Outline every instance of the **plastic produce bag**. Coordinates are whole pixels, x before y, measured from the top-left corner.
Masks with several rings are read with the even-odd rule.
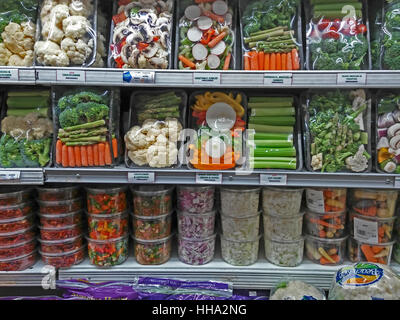
[[[362,262],[342,267],[336,273],[333,279],[330,291],[329,290],[328,300],[400,300],[400,277],[390,268],[384,265],[372,263]]]
[[[250,2],[242,0],[240,4],[241,17],[243,68],[245,70],[298,70],[302,68],[302,43],[300,13],[301,3],[297,0],[275,0],[261,1],[259,0]]]
[[[351,70],[370,69],[368,21],[367,10],[367,2],[363,0],[360,1],[356,0],[339,1],[331,0],[307,0],[305,4],[306,23],[308,23],[307,30],[307,70]]]
[[[20,89],[7,91],[2,111],[0,147],[0,166],[4,168],[20,167],[44,167],[51,164],[51,150],[53,131],[53,124],[51,119],[50,100],[50,90],[45,90]]]
[[[96,68],[101,68],[106,67],[107,63],[108,51],[107,47],[109,42],[110,30],[109,18],[111,17],[112,3],[108,1],[107,2],[103,1],[99,1],[97,9],[97,34],[96,53],[95,62],[89,67]],[[111,14],[107,14],[108,11]]]
[[[305,282],[289,278],[285,278],[280,281],[271,291],[269,300],[326,300],[325,294],[322,290],[315,287]]]
[[[40,8],[40,19],[38,25],[38,38],[35,44],[34,48],[36,60],[36,65],[42,66],[65,67],[71,66],[80,67],[89,67],[95,62],[97,49],[97,0],[44,0]]]
[[[57,140],[54,147],[55,153],[54,161],[57,167],[96,167],[113,166],[119,162],[121,147],[119,132],[119,89],[114,89],[110,90],[99,87],[94,88],[86,87],[83,89],[67,87],[55,87],[53,90],[53,100],[54,124],[57,131]]]
[[[165,69],[172,68],[171,53],[171,44],[173,25],[173,21],[174,1],[170,0],[154,1],[144,1],[146,0],[132,1],[119,1],[117,6],[117,0],[114,4],[114,15],[112,20],[109,57],[109,67],[124,68],[147,69]]]
[[[370,137],[371,109],[371,102],[365,90],[361,89],[356,90],[312,91],[308,93],[303,109],[306,153],[306,166],[309,171],[332,172],[365,172],[371,170],[371,141]]]
[[[382,54],[381,65],[382,69],[391,70],[400,70],[400,0],[384,0],[383,13],[382,11],[383,21],[383,26],[381,36]]]
[[[232,3],[226,0],[212,0],[208,1],[182,1],[178,9],[179,17],[179,28],[177,34],[177,40],[176,69],[209,70],[228,70],[235,69],[235,61],[234,57],[235,51],[235,8]]]
[[[368,8],[370,31],[370,38],[371,60],[372,70],[377,70],[381,69],[381,61],[380,63],[381,55],[381,42],[383,23],[382,15],[382,11],[383,1],[379,0],[380,1],[368,1]]]
[[[5,66],[23,66],[27,67],[33,65],[34,55],[33,53],[36,33],[36,22],[37,16],[38,0],[2,0],[0,3],[0,65]]]

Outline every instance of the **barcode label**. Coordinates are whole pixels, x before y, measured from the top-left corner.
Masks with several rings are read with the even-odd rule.
[[[311,189],[307,189],[306,191],[306,195],[307,207],[311,210],[318,213],[323,213],[325,212],[324,199],[323,192],[318,190]]]
[[[354,220],[354,237],[356,240],[363,241],[371,243],[378,243],[378,222],[373,221],[369,221],[365,219],[355,217]]]

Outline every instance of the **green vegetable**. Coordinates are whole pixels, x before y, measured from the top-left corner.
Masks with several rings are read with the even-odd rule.
[[[104,120],[99,120],[94,122],[82,124],[74,126],[67,127],[63,128],[65,132],[66,131],[74,131],[82,129],[90,129],[100,127],[105,125],[106,124]]]
[[[267,30],[265,30],[261,32],[259,32],[255,35],[249,36],[251,37],[244,38],[244,42],[247,44],[248,43],[255,42],[260,40],[264,40],[273,37],[280,36],[284,35],[285,29],[284,27],[279,27],[279,28]]]
[[[295,160],[291,162],[280,162],[268,161],[267,159],[264,161],[260,161],[250,162],[250,168],[259,169],[287,169],[294,170],[297,168],[297,164],[296,160]]]
[[[294,116],[295,114],[295,110],[294,106],[289,108],[267,108],[261,109],[263,108],[252,109],[251,112],[251,116],[254,117],[276,116]]]
[[[275,126],[267,125],[253,124],[249,124],[248,127],[249,129],[253,129],[258,133],[278,133],[293,134],[293,127],[289,126]]]
[[[45,167],[50,160],[50,154],[51,138],[45,138],[47,139],[35,140],[29,140],[31,141],[25,139],[21,141],[21,154],[25,164],[25,166],[30,167]]]
[[[12,108],[23,109],[28,109],[45,107],[47,108],[49,104],[49,97],[43,96],[32,96],[32,92],[31,91],[31,96],[8,96],[7,101],[8,110],[9,109],[14,109]]]
[[[251,123],[255,124],[276,125],[288,126],[292,126],[296,123],[295,117],[279,116],[265,116],[259,117],[250,117],[248,122]]]
[[[252,109],[265,108],[289,108],[293,106],[293,101],[285,101],[277,102],[273,101],[269,102],[267,101],[265,102],[249,102],[248,104],[248,108]]]
[[[249,161],[252,162],[260,162],[264,161],[275,162],[288,162],[286,163],[296,162],[296,158],[292,157],[249,157]]]
[[[14,138],[4,133],[0,139],[0,159],[1,167],[5,168],[20,167],[24,167],[24,162],[20,150],[20,143],[15,140]]]
[[[74,138],[60,138],[60,139],[63,143],[70,142],[104,142],[106,141],[106,137],[104,136],[94,136],[90,137]]]
[[[272,157],[295,157],[296,155],[296,150],[293,146],[289,148],[250,148],[250,155],[251,155],[255,157],[267,157],[271,156]]]
[[[251,144],[257,147],[255,148],[272,148],[276,147],[278,148],[289,147],[293,147],[293,141],[275,140],[254,140],[254,143]]]
[[[48,107],[44,107],[42,108],[24,109],[8,109],[7,112],[7,116],[19,116],[23,117],[31,113],[35,113],[34,112],[38,113],[44,117],[48,117],[48,111],[49,111]]]
[[[313,10],[316,11],[341,11],[344,6],[348,6],[348,5],[352,6],[357,10],[361,10],[362,8],[362,3],[360,2],[349,3],[347,2],[332,2],[334,3],[318,4],[313,5]]]
[[[256,140],[276,140],[293,141],[293,135],[291,134],[270,133],[249,133],[249,137],[253,137],[255,141]]]
[[[58,136],[60,138],[76,138],[89,137],[101,135],[106,135],[108,131],[109,130],[105,127],[100,127],[89,130],[84,129],[73,131],[69,131],[69,132],[62,130],[64,129],[59,129]]]

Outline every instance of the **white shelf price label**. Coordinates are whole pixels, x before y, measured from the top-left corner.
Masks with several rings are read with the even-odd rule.
[[[347,85],[345,84],[351,85],[355,84],[364,85],[366,84],[366,74],[364,73],[338,73],[337,76],[337,84],[340,85]]]
[[[277,74],[269,73],[265,73],[264,76],[264,85],[280,86],[284,85],[291,86],[292,84],[293,77],[292,73],[282,73]]]
[[[62,70],[57,70],[56,76],[56,80],[59,81],[65,82],[84,83],[86,82],[86,72],[83,70],[68,70],[64,69]]]
[[[400,177],[395,177],[394,182],[394,188],[400,188]]]
[[[0,171],[0,183],[11,182],[15,181],[19,181],[21,176],[20,171]]]
[[[127,71],[122,73],[123,81],[123,82],[127,83],[144,84],[151,84],[155,82],[155,72],[153,71],[146,72],[140,71]]]
[[[153,172],[132,172],[128,173],[128,182],[131,183],[154,183],[155,181],[155,173]]]
[[[17,69],[0,69],[0,81],[18,81],[19,79],[19,70]]]
[[[354,237],[356,240],[368,242],[373,243],[378,243],[378,222],[374,221],[369,221],[364,219],[360,219],[356,217],[353,218],[354,228]]]
[[[197,173],[196,176],[196,183],[199,184],[222,184],[222,174],[204,173]]]
[[[287,175],[285,174],[260,174],[260,184],[263,185],[287,185]]]
[[[193,75],[193,84],[199,84],[206,85],[204,84],[220,85],[221,83],[221,74],[219,73],[200,73],[194,72]]]

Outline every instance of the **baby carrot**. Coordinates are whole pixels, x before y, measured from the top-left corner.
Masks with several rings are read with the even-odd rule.
[[[56,162],[57,164],[61,164],[62,162],[62,149],[63,145],[61,141],[62,140],[57,140],[56,147]]]
[[[270,70],[276,70],[276,53],[272,53],[271,56],[270,66]]]
[[[118,156],[118,143],[116,138],[113,138],[112,141],[113,154],[114,158],[117,158]]]
[[[208,47],[212,48],[214,47],[221,41],[225,38],[227,34],[226,31],[224,31],[221,33],[208,43]]]
[[[287,59],[287,55],[286,53],[282,53],[281,56],[282,61],[281,64],[281,70],[286,70]]]
[[[251,52],[250,58],[250,62],[251,70],[258,70],[258,56],[256,51],[251,51],[250,54]]]
[[[71,167],[75,167],[76,162],[75,161],[74,150],[72,146],[68,146],[68,156],[69,166]]]
[[[82,165],[81,158],[80,147],[78,146],[74,146],[75,163],[77,167],[81,167]]]
[[[99,166],[99,144],[95,144],[93,147],[93,158],[94,164],[95,166]]]
[[[293,70],[298,70],[300,69],[300,65],[298,52],[297,49],[292,49],[292,58]]]
[[[94,166],[94,162],[93,147],[94,146],[90,145],[88,146],[87,147],[87,151],[88,165],[90,166]]]
[[[249,52],[246,52],[244,55],[244,70],[251,70],[250,61],[250,57]]]
[[[292,70],[293,68],[292,60],[292,56],[291,53],[288,53],[287,56],[287,65],[286,70]]]
[[[264,51],[260,51],[258,54],[258,70],[264,70]]]
[[[281,53],[277,53],[276,56],[276,69],[274,70],[282,70],[282,57]]]
[[[65,145],[63,145],[62,148],[62,165],[63,167],[67,167],[69,166],[68,155],[68,147]]]
[[[80,149],[81,155],[81,159],[82,165],[83,167],[87,167],[88,165],[87,151],[87,147],[85,146],[81,146]]]
[[[99,143],[98,146],[98,156],[99,164],[100,166],[104,166],[105,164],[105,144],[103,143]]]
[[[191,61],[182,55],[179,55],[179,59],[184,65],[193,69],[197,68],[196,67],[196,65]]]
[[[231,53],[228,53],[227,57],[225,59],[224,63],[223,70],[228,70],[230,65],[231,55]]]
[[[105,157],[104,155],[105,163],[106,165],[110,165],[112,164],[111,151],[110,145],[107,141],[107,143],[105,143]]]
[[[264,68],[264,70],[270,70],[270,56],[272,56],[268,53],[265,53]]]

